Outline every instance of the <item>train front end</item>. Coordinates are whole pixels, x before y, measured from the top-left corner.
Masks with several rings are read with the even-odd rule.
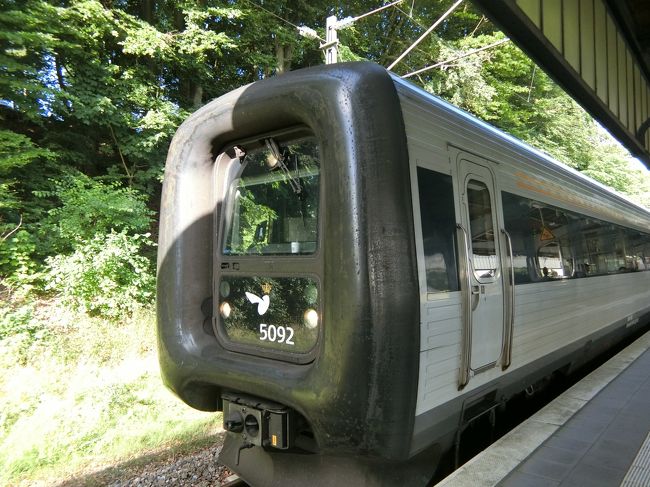
[[[367,62],[302,70],[249,85],[213,101],[191,116],[179,129],[169,150],[162,199],[158,268],[158,328],[161,371],[166,385],[190,406],[203,410],[222,410],[227,435],[220,459],[252,485],[304,485],[318,476],[318,485],[363,485],[424,484],[431,473],[431,458],[410,457],[417,390],[419,341],[418,290],[408,160],[403,123],[394,84],[385,70]]]

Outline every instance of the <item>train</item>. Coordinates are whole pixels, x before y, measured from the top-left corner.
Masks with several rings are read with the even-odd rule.
[[[535,149],[368,61],[311,67],[258,81],[219,97],[198,110],[180,126],[169,148],[162,193],[158,257],[157,308],[159,358],[163,383],[191,407],[206,411],[222,411],[225,438],[220,460],[252,486],[320,485],[427,486],[443,458],[456,448],[463,430],[525,391],[576,368],[628,337],[647,329],[650,321],[650,212]]]

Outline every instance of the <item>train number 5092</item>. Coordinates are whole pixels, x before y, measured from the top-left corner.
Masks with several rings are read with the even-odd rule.
[[[262,341],[267,341],[280,343],[284,343],[290,345],[295,345],[293,340],[294,334],[293,327],[287,326],[260,324],[259,329],[260,334],[259,339]]]

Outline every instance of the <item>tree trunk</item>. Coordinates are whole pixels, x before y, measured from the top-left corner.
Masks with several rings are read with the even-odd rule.
[[[141,4],[141,19],[153,26],[154,20],[155,0],[143,0]]]
[[[277,68],[276,72],[278,75],[290,71],[293,51],[293,45],[280,45],[277,39],[276,40],[275,46],[276,50]]]
[[[202,106],[203,89],[201,85],[193,82],[191,83],[192,99],[193,108],[197,109]]]
[[[182,99],[186,101],[188,105],[195,109],[202,106],[203,88],[197,79],[187,76],[179,79],[179,91]],[[183,32],[187,27],[183,10],[179,7],[174,14],[174,26],[178,32]],[[199,2],[199,4],[204,6],[206,2]]]

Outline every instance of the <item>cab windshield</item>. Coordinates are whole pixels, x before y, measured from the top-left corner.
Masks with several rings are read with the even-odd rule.
[[[316,251],[318,239],[318,223],[320,166],[318,146],[315,138],[311,137],[280,144],[272,138],[264,139],[260,142],[261,147],[241,155],[242,167],[238,176],[231,184],[228,195],[226,229],[223,250],[224,255],[255,255],[312,254]]]

